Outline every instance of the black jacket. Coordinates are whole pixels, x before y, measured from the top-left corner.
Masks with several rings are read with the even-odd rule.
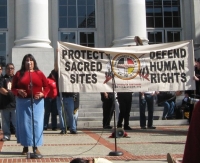
[[[12,76],[4,75],[0,80],[0,88],[6,88],[4,89],[8,90],[8,94],[6,95],[4,95],[0,93],[0,109],[12,108],[16,108],[16,103],[14,94],[11,91],[11,85],[9,85],[12,83],[12,78],[13,78]],[[10,88],[7,87],[9,86]],[[9,84],[7,83],[11,83]]]

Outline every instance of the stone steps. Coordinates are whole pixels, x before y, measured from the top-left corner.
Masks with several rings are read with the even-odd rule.
[[[103,119],[101,96],[100,98],[100,93],[80,93],[80,100],[79,113],[78,124],[78,128],[89,127],[102,127],[102,117]],[[186,119],[166,120],[162,120],[163,107],[155,106],[154,111],[154,122],[153,122],[155,126],[159,126],[166,125],[164,126],[171,125],[184,125],[188,124],[187,120]],[[130,114],[130,126],[139,126],[139,118],[140,120],[139,111],[139,102],[138,93],[134,93],[132,99],[132,106]],[[177,98],[177,103],[181,103],[180,102],[183,98],[183,96],[181,96]],[[114,126],[114,115],[110,124]],[[59,119],[58,117],[58,121],[59,123]]]
[[[180,119],[178,120],[154,120],[153,123],[154,126],[171,126],[184,125],[188,125],[188,121],[185,119]],[[102,121],[78,121],[78,128],[85,128],[89,127],[87,128],[98,127],[102,127]],[[139,121],[139,120],[137,121],[130,121],[129,123],[131,127],[138,127],[140,126]],[[114,126],[114,122],[112,120],[110,124],[113,126]]]
[[[78,127],[102,127],[102,105],[100,93],[80,93],[80,103],[79,110]],[[157,106],[155,106],[154,111],[154,125],[158,126],[163,125],[184,125],[188,124],[187,119],[163,120],[162,119],[163,107]],[[132,106],[130,116],[130,126],[139,126],[139,118],[140,120],[139,113],[139,97],[138,93],[133,93],[132,100]],[[177,104],[181,102],[183,98],[183,96],[179,96],[176,100]],[[113,123],[114,126],[113,117],[111,123],[112,125]]]

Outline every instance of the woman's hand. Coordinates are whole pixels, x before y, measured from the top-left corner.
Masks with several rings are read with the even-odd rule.
[[[44,95],[42,92],[37,92],[34,97],[34,99],[39,99],[45,96]]]
[[[23,98],[27,96],[27,95],[26,91],[22,89],[18,89],[18,93],[22,98],[23,96]]]

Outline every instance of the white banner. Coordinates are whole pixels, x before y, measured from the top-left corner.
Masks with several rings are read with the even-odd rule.
[[[91,48],[65,42],[58,42],[58,57],[59,79],[59,88],[61,92],[113,92],[113,85],[116,92],[130,92],[153,91],[165,91],[188,90],[195,90],[195,83],[193,79],[194,73],[194,57],[193,42],[192,41],[185,41],[152,45],[110,48]]]

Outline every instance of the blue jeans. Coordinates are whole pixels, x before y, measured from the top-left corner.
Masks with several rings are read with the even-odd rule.
[[[61,102],[61,98],[59,97],[57,97],[56,100],[57,105],[57,109],[59,117],[60,128],[61,130],[65,130],[65,128],[63,114]]]
[[[143,100],[141,97],[141,93],[139,96],[140,112],[140,125],[141,127],[145,127],[146,125],[146,119],[145,112],[146,106],[147,104],[148,116],[148,122],[147,126],[150,127],[153,125],[153,119],[154,103],[154,96],[150,94],[146,94],[144,95],[145,97]]]
[[[4,134],[4,138],[10,139],[11,132],[10,131],[10,120],[12,123],[14,128],[16,129],[16,109],[12,108],[8,109],[1,110],[2,122],[2,129]]]
[[[164,102],[163,118],[171,117],[170,118],[173,116],[175,104],[174,101],[170,101],[172,102]]]
[[[76,122],[74,116],[74,101],[73,97],[63,97],[63,103],[65,111],[67,114],[68,121],[70,129],[70,131],[76,131]]]
[[[48,129],[46,128],[48,128],[50,113],[51,113],[51,125],[52,129],[55,128],[57,128],[57,112],[56,99],[46,98],[44,100],[45,113],[44,118],[44,128]]]

